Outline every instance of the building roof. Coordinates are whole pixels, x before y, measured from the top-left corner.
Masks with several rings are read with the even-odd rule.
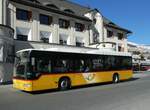
[[[133,46],[137,47],[139,45],[133,42],[129,42],[128,40],[127,44]]]
[[[92,10],[90,8],[76,3],[72,2],[68,0],[38,0],[39,2],[43,4],[43,3],[47,3],[57,5],[55,6],[59,7],[60,10],[69,9],[75,12],[75,14],[80,16],[84,16],[84,15],[87,11]]]
[[[78,13],[81,12],[83,12],[83,8],[80,6],[82,8],[79,8],[79,6],[75,8],[76,5],[74,4],[75,5],[70,5],[68,4],[70,3],[65,0],[10,0],[10,1],[21,4],[32,7],[37,8],[44,10],[53,12],[59,14],[60,14],[71,17],[76,18],[82,20],[84,20],[90,22],[92,21],[88,18]],[[68,12],[64,11],[67,9],[72,10],[69,12],[73,12],[75,11],[75,13],[70,13],[67,11]],[[76,11],[78,9],[79,12]],[[59,8],[56,8],[57,7]]]
[[[46,2],[51,4],[55,4],[56,6],[60,8],[61,9],[59,10],[70,9],[75,12],[75,14],[82,16],[84,16],[85,13],[89,10],[90,10],[90,8],[76,3],[72,2],[68,0],[37,0],[42,3],[46,3]]]
[[[131,31],[124,28],[123,28],[110,20],[109,19],[105,17],[101,14],[103,18],[104,25],[109,27],[117,29],[128,33],[133,33]],[[96,9],[89,9],[86,13],[95,11],[99,13],[101,13],[98,9],[94,8]]]
[[[118,25],[113,22],[107,18],[105,17],[103,17],[104,23],[104,25],[109,27],[114,28],[119,30],[124,31],[128,33],[133,33],[131,31],[121,27],[121,26]]]

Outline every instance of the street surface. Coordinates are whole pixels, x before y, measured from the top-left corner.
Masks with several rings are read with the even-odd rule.
[[[146,72],[148,73],[141,73],[135,74],[133,80],[129,81],[122,82],[118,84],[105,84],[107,85],[102,84],[98,86],[86,87],[79,88],[61,92],[57,91],[49,91],[41,93],[32,94],[20,91],[12,88],[12,85],[6,85],[0,86],[0,110],[150,110],[150,73]]]

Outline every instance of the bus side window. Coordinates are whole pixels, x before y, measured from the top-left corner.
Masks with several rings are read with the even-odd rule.
[[[120,70],[118,69],[122,70],[123,66],[122,65],[122,60],[124,60],[120,57],[116,57],[115,62],[115,66],[116,70]]]
[[[116,66],[115,61],[115,57],[113,56],[105,56],[105,70],[114,70],[115,68],[115,64]]]
[[[81,59],[77,59],[79,60],[74,60],[74,62],[75,68],[74,66],[75,72],[85,72],[85,60]]]
[[[79,63],[80,66],[79,72],[80,70],[80,72],[84,72],[85,68],[85,64],[84,60],[80,60],[80,65]]]
[[[125,58],[123,58],[122,64],[125,70],[126,69],[131,69],[132,65],[132,59],[131,59],[127,57]]]
[[[73,60],[69,59],[67,62],[67,68],[68,72],[74,72],[74,64]]]
[[[93,58],[92,60],[93,68],[92,66],[93,71],[100,71],[104,69],[104,66],[102,57],[98,58]]]
[[[37,72],[42,72],[47,73],[51,72],[51,61],[43,58],[44,59],[37,59]]]
[[[53,72],[56,73],[58,72],[59,74],[59,72],[62,73],[68,72],[68,60],[62,59],[57,59],[53,61]]]
[[[51,60],[49,60],[48,69],[49,72],[52,72]]]
[[[91,59],[87,59],[86,61],[85,59],[85,68],[84,72],[91,72],[92,70],[92,66]]]

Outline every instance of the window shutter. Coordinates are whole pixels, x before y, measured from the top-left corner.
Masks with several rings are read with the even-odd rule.
[[[111,31],[106,32],[109,34],[106,36],[110,37],[113,37],[113,32]]]
[[[66,28],[69,28],[70,24],[70,22],[68,21],[66,21]]]
[[[49,24],[52,24],[53,20],[52,16],[49,16]]]
[[[84,31],[85,27],[85,25],[83,23],[81,26],[81,31]]]
[[[31,21],[32,17],[32,11],[29,11],[28,14],[28,20]]]
[[[111,30],[111,36],[113,36],[113,32]]]

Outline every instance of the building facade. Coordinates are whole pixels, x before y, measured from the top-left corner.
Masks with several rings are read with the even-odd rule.
[[[105,43],[108,45],[102,46],[103,47],[114,47],[114,43],[115,45],[115,50],[118,51],[123,51],[127,52],[127,37],[128,33],[132,33],[131,32],[127,30],[120,27],[114,23],[104,17],[103,16],[98,10],[94,9],[94,10],[87,7],[84,7],[77,4],[71,3],[73,2],[58,0],[44,0],[46,1],[38,0],[10,0],[10,2],[8,5],[8,12],[10,16],[8,17],[7,15],[8,20],[7,24],[9,24],[15,31],[15,37],[13,37],[17,40],[24,41],[34,41],[48,43],[52,43],[64,45],[70,45],[88,47],[94,47],[90,45],[107,42]],[[111,41],[112,45],[107,44]],[[102,47],[100,46],[102,45],[96,47]]]
[[[146,66],[148,69],[150,66],[150,46],[146,45],[142,45],[131,42],[128,42],[128,53],[129,51],[132,55],[132,58],[133,62],[132,60],[133,64],[134,70],[138,71],[141,70],[146,70]]]
[[[95,9],[93,10],[91,10],[87,13],[84,15],[86,16],[92,20],[93,22],[92,31],[93,33],[92,37],[94,40],[91,39],[92,44],[91,43],[92,47],[96,48],[97,47],[101,49],[101,48],[112,49],[116,51],[125,52],[129,51],[127,50],[127,39],[128,37],[132,32],[128,30],[121,27],[109,20],[100,13],[99,10]]]
[[[1,10],[0,17],[0,24],[9,26],[14,29],[14,35],[12,38],[13,42],[12,44],[14,48],[14,53],[19,50],[23,49],[32,48],[40,49],[49,48],[59,48],[61,47],[66,48],[70,48],[74,49],[79,47],[91,49],[109,49],[117,51],[127,52],[127,38],[129,33],[132,33],[126,29],[122,28],[104,17],[97,9],[93,9],[71,2],[67,0],[1,0],[0,6]],[[4,77],[0,79],[5,79]]]
[[[16,0],[12,0],[10,5],[9,6],[11,9],[11,15],[14,20],[11,22],[11,26],[15,29],[15,37],[13,37],[17,40],[24,41],[34,41],[46,43],[52,43],[64,45],[84,46],[87,47],[89,44],[89,35],[90,37],[89,30],[89,25],[90,25],[92,21],[86,17],[74,14],[74,12],[68,9],[68,11],[60,10],[55,4],[51,4],[46,2],[45,4],[32,2],[30,1],[20,1]],[[31,2],[31,4],[28,3]]]
[[[106,19],[105,17],[104,20],[104,42],[110,42],[110,41],[115,44],[116,44],[116,51],[127,52],[128,50],[127,43],[127,39],[128,37],[132,32],[117,25],[111,21]],[[112,46],[113,48],[113,45]]]

